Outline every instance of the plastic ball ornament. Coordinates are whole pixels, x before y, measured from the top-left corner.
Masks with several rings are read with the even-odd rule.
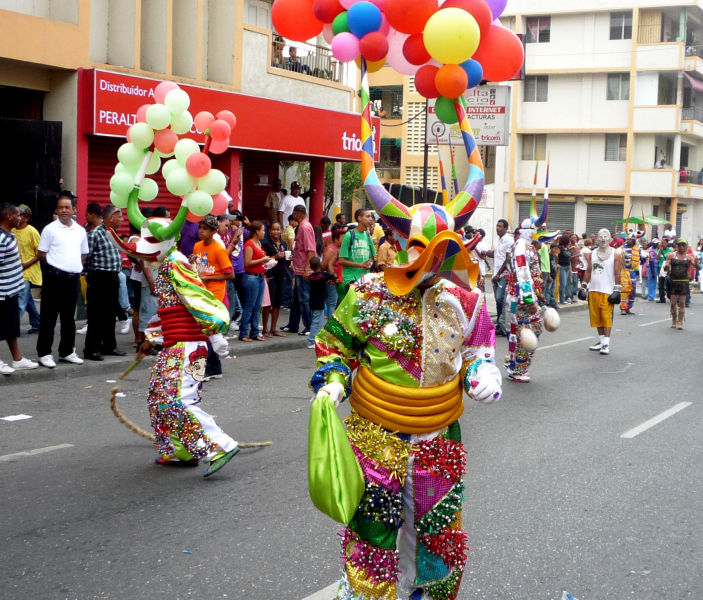
[[[543,316],[544,326],[547,331],[552,332],[556,331],[560,325],[560,317],[558,313],[554,308],[550,307],[546,307],[543,312]]]
[[[519,338],[520,336],[520,344],[526,351],[531,352],[537,348],[538,344],[538,339],[532,330],[524,326],[520,331]]]

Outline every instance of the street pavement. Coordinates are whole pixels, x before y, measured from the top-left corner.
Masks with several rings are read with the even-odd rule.
[[[311,506],[306,487],[306,432],[314,354],[297,335],[270,342],[231,345],[238,358],[224,361],[225,378],[205,383],[202,405],[240,442],[272,440],[272,447],[243,451],[220,472],[205,481],[203,469],[172,469],[156,466],[151,444],[128,430],[111,414],[108,401],[113,382],[133,357],[12,374],[0,381],[0,416],[29,415],[30,419],[0,422],[0,475],[3,491],[0,572],[0,599],[215,598],[329,600],[339,572],[338,526]],[[469,402],[461,421],[468,458],[464,520],[471,549],[459,599],[559,600],[565,590],[579,600],[634,598],[676,600],[703,597],[703,534],[701,530],[703,463],[699,382],[703,344],[703,297],[695,294],[683,332],[668,328],[668,306],[637,300],[634,316],[616,316],[610,356],[587,351],[593,337],[583,305],[561,311],[562,325],[556,333],[544,333],[534,359],[530,385],[504,381],[504,398],[490,406]],[[143,429],[149,429],[145,405],[149,358],[123,381],[120,409]],[[660,421],[625,438],[627,432],[659,415]],[[498,339],[498,359],[508,351],[505,338]],[[120,336],[122,348],[127,349],[132,336]],[[341,417],[349,413],[346,402],[338,409]]]

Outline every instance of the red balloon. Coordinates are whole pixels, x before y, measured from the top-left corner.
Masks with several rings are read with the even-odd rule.
[[[417,33],[409,36],[405,41],[403,47],[403,55],[408,62],[414,65],[423,65],[428,62],[431,58],[424,45],[422,33]]]
[[[219,140],[215,140],[213,139],[209,147],[209,152],[213,154],[220,154],[224,152],[228,149],[229,145],[229,139]]]
[[[137,111],[136,113],[137,121],[138,122],[146,123],[146,113],[147,109],[152,105],[150,104],[145,104],[141,106],[140,106]]]
[[[369,61],[375,62],[384,59],[389,49],[387,38],[382,34],[378,32],[372,32],[363,36],[360,41],[360,47],[361,55]]]
[[[422,32],[427,21],[438,9],[437,0],[417,0],[410,2],[407,0],[385,0],[385,14],[391,27],[401,32],[410,34]]]
[[[232,130],[236,125],[236,116],[231,111],[227,110],[222,110],[217,113],[216,118],[220,120],[224,121],[228,123]]]
[[[219,119],[212,122],[209,127],[209,135],[214,139],[212,140],[223,141],[228,140],[231,132],[231,129],[229,125],[226,121],[220,120]]]
[[[436,75],[439,70],[435,65],[427,65],[420,68],[415,75],[415,86],[418,92],[425,98],[435,98],[440,95],[435,83]]]
[[[442,9],[452,7],[463,9],[471,14],[475,19],[479,27],[482,39],[492,24],[493,18],[490,7],[484,0],[446,0],[441,7]]]
[[[482,64],[484,79],[494,82],[506,81],[517,75],[524,61],[524,48],[519,38],[511,31],[499,25],[491,25],[486,36],[482,36],[480,45],[472,58]]]
[[[160,152],[167,155],[173,153],[175,146],[179,139],[178,135],[169,128],[159,130],[154,132],[154,147]]]
[[[213,200],[213,207],[210,213],[217,216],[224,214],[227,210],[228,206],[228,197],[221,193],[219,193],[212,196]]]
[[[210,125],[215,119],[214,115],[208,111],[199,111],[194,117],[194,124],[197,130],[204,133],[208,129]]]
[[[340,5],[338,0],[314,0],[313,5],[313,12],[316,18],[325,23],[331,23],[337,15],[344,11],[344,8]]]
[[[211,160],[207,155],[201,152],[195,152],[186,159],[185,167],[189,175],[195,178],[200,178],[205,176],[211,169]]]
[[[202,217],[194,214],[189,210],[186,216],[186,220],[193,223],[199,223],[204,218]]]
[[[154,98],[155,102],[163,104],[166,96],[168,92],[175,89],[179,89],[179,86],[175,82],[169,81],[161,81],[154,89]]]
[[[313,0],[275,0],[271,12],[272,22],[276,31],[286,39],[304,42],[318,35],[322,30],[324,24],[315,15],[313,11]]]
[[[441,67],[437,72],[435,78],[435,86],[440,95],[445,97],[454,99],[462,95],[468,85],[468,76],[465,70],[458,65],[449,64]]]

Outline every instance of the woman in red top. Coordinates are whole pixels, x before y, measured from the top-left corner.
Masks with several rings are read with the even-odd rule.
[[[346,232],[346,227],[338,227],[331,233],[332,241],[326,247],[322,259],[322,269],[339,276],[341,272],[339,264],[339,251],[344,235]],[[334,313],[339,300],[336,281],[328,282],[326,302],[328,317]]]
[[[264,275],[265,271],[264,264],[270,260],[260,244],[265,234],[264,224],[259,221],[253,221],[249,227],[249,235],[244,245],[244,263],[245,273],[243,274],[242,285],[244,296],[242,303],[243,308],[239,332],[239,340],[244,342],[259,341],[264,341],[265,337],[259,333],[258,325],[259,317],[264,291]]]

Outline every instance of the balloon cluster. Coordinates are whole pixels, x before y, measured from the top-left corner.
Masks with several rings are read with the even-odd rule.
[[[227,210],[227,197],[223,194],[226,184],[226,177],[220,170],[212,168],[209,153],[220,154],[228,148],[232,128],[236,125],[236,117],[231,111],[223,110],[214,115],[204,110],[193,118],[188,110],[190,103],[189,95],[174,82],[165,81],[158,84],[154,90],[155,103],[141,106],[137,111],[137,122],[127,130],[127,142],[118,149],[118,163],[110,182],[110,201],[119,208],[127,208],[129,195],[136,185],[139,189],[138,199],[149,202],[155,199],[158,193],[158,184],[144,175],[155,174],[161,169],[167,188],[172,194],[182,197],[183,203],[189,210],[187,220],[198,221],[208,213],[221,214]],[[207,137],[202,151],[195,140],[179,137],[191,131],[193,125]],[[160,160],[172,157],[162,165]]]
[[[387,62],[399,73],[415,76],[416,90],[426,98],[437,98],[436,110],[438,118],[450,124],[457,121],[454,103],[466,90],[479,84],[482,80],[505,81],[517,74],[524,60],[524,51],[520,39],[497,21],[508,0],[275,0],[272,10],[272,19],[275,29],[286,38],[302,42],[321,33],[331,45],[332,55],[341,62],[365,59],[369,73],[378,70]]]

